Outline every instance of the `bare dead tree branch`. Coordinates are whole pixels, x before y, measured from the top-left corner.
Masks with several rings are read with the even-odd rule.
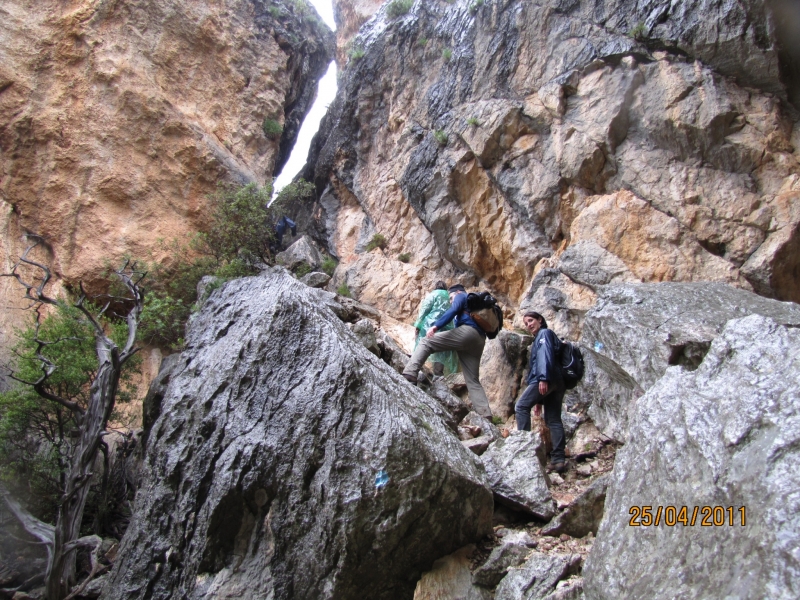
[[[99,552],[102,547],[102,539],[95,535],[83,537],[69,544],[65,545],[65,550],[68,546],[70,551],[82,547],[94,546],[90,555],[91,571],[85,580],[67,596],[63,600],[69,600],[81,594],[93,578],[98,574],[108,568],[100,563],[99,556]]]
[[[92,562],[92,572],[79,588],[68,595],[75,578],[75,548],[95,542],[90,538],[79,538],[80,525],[96,460],[117,395],[122,367],[139,350],[135,345],[138,321],[143,308],[144,294],[139,285],[145,274],[136,270],[136,264],[126,260],[122,267],[115,272],[132,296],[116,302],[131,302],[131,308],[126,316],[128,335],[124,346],[121,350],[106,332],[101,319],[115,302],[109,297],[105,298],[105,304],[98,312],[89,304],[90,299],[81,281],[79,297],[73,305],[91,328],[94,334],[97,364],[85,408],[52,392],[47,386],[47,380],[58,367],[43,352],[51,342],[39,338],[39,325],[42,319],[41,308],[43,304],[58,305],[57,301],[47,295],[45,288],[52,276],[48,267],[29,258],[30,252],[44,241],[40,236],[29,236],[36,241],[26,250],[7,276],[13,277],[25,288],[25,298],[31,301],[36,313],[34,337],[35,355],[41,366],[42,376],[35,382],[26,381],[40,396],[72,411],[78,428],[78,437],[65,460],[64,478],[55,527],[50,530],[50,544],[45,596],[49,600],[59,600],[64,597],[71,598],[80,593],[101,568],[97,554],[100,543],[95,544]],[[41,270],[40,280],[26,281],[19,271],[22,264]]]
[[[36,240],[33,244],[28,246],[23,254],[13,266],[10,273],[6,273],[0,274],[3,277],[14,277],[25,289],[25,294],[24,298],[31,300],[34,304],[41,303],[54,305],[58,304],[56,300],[46,295],[44,291],[52,276],[50,270],[47,266],[28,258],[29,254],[36,248],[45,242],[44,237],[34,234],[27,234],[26,238]],[[38,284],[26,282],[18,272],[18,271],[23,264],[35,267],[42,271],[41,279]]]
[[[12,497],[10,493],[2,482],[0,482],[0,494],[11,512],[23,528],[27,532],[46,546],[48,554],[48,562],[52,557],[55,534],[55,529],[53,526],[43,522],[38,519],[25,510],[17,500]]]

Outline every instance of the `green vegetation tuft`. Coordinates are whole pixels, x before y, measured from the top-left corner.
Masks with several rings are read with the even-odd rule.
[[[273,119],[266,118],[263,122],[262,127],[264,133],[268,138],[272,139],[276,139],[280,137],[283,131],[283,126],[277,121]]]
[[[443,130],[435,130],[433,134],[434,138],[440,145],[445,146],[448,144],[449,139],[447,133]]]
[[[388,5],[386,11],[387,16],[391,19],[397,18],[408,13],[413,4],[413,0],[392,0]]]
[[[337,265],[336,260],[330,256],[326,256],[324,260],[323,260],[321,264],[321,268],[327,275],[332,276],[334,272]]]
[[[277,246],[274,224],[285,212],[284,208],[300,199],[310,197],[315,189],[313,184],[300,180],[283,188],[269,207],[272,190],[271,185],[260,187],[254,184],[243,186],[222,185],[209,199],[212,207],[210,228],[207,232],[196,234],[188,243],[160,241],[156,249],[147,266],[148,276],[144,283],[147,289],[138,335],[142,342],[174,351],[182,347],[185,324],[192,311],[196,310],[197,284],[206,275],[216,276],[220,280],[205,291],[209,293],[231,279],[255,274],[265,265],[273,264]]]
[[[312,272],[313,268],[307,263],[303,261],[298,264],[294,269],[294,274],[299,278],[304,276]]]
[[[350,60],[358,60],[364,57],[365,53],[364,49],[360,47],[355,47],[350,50],[349,55]]]
[[[638,22],[629,32],[629,36],[639,41],[646,39],[646,27],[644,22]]]
[[[425,47],[426,46],[428,42],[428,38],[424,37],[423,37],[418,40],[418,44],[423,47]]]
[[[303,17],[310,12],[309,5],[303,0],[291,0],[292,6],[293,4],[295,14],[299,16],[299,17]]]
[[[473,0],[469,6],[469,9],[470,13],[475,14],[478,10],[478,9],[484,5],[484,0]]]
[[[500,425],[503,423],[503,419],[501,417],[497,416],[492,416],[491,420],[492,424],[497,425],[495,426]]]
[[[351,292],[349,288],[346,283],[342,283],[337,289],[336,293],[341,296],[350,298],[351,296],[352,298]]]
[[[387,242],[385,236],[379,233],[375,233],[366,247],[366,252],[369,252],[377,248],[385,249]]]
[[[411,255],[410,253],[402,253],[398,254],[398,259],[400,262],[407,263],[410,261]]]
[[[442,56],[445,61],[448,62],[452,59],[452,50],[449,48],[444,48],[442,52]]]
[[[480,123],[478,119],[474,117],[471,117],[467,118],[467,124],[473,127],[479,127]]]

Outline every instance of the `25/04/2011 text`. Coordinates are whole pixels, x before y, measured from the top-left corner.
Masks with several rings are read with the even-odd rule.
[[[738,507],[706,506],[690,509],[685,506],[679,507],[671,506],[659,506],[632,506],[629,511],[630,517],[629,526],[658,526],[662,524],[672,527],[678,524],[685,526],[693,526],[697,524],[706,527],[720,527],[725,525],[732,526],[737,525],[746,526],[746,511],[744,506]],[[734,519],[737,514],[740,519]],[[698,523],[698,515],[700,519]]]

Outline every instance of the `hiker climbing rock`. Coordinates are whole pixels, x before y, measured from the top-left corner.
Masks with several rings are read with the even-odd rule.
[[[417,330],[415,345],[415,350],[428,331],[434,324],[450,307],[450,298],[445,282],[438,281],[433,291],[426,296],[420,306],[418,318],[414,325]],[[430,354],[429,359],[433,364],[434,375],[440,376],[453,373],[458,370],[458,359],[455,351],[443,351]],[[453,323],[449,323],[440,330],[450,330],[454,328]]]
[[[451,350],[457,353],[468,391],[469,397],[475,411],[486,418],[491,418],[492,414],[486,394],[479,380],[479,367],[486,339],[486,335],[473,319],[467,309],[467,292],[461,284],[451,286],[448,290],[451,302],[451,306],[433,325],[428,331],[425,338],[421,339],[402,375],[412,383],[416,383],[418,373],[424,362],[432,353]],[[446,332],[441,330],[455,318],[455,328]]]
[[[548,328],[545,318],[537,312],[529,311],[524,314],[523,322],[527,330],[535,337],[531,350],[527,380],[528,386],[515,406],[517,429],[531,431],[531,408],[534,407],[534,414],[538,416],[543,404],[546,424],[550,431],[552,443],[551,466],[554,471],[561,472],[566,471],[564,426],[561,419],[562,401],[566,391],[560,367],[561,340]]]
[[[291,232],[292,237],[297,236],[297,229],[296,224],[293,220],[286,216],[282,216],[275,224],[275,229],[277,245],[282,248],[283,240],[283,236],[286,234],[287,230]]]

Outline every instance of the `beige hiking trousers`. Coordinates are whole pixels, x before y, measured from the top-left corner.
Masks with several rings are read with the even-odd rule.
[[[438,332],[433,337],[421,339],[402,374],[415,377],[431,353],[452,350],[457,352],[471,402],[476,413],[491,420],[492,415],[487,396],[479,380],[479,374],[480,362],[485,343],[485,337],[472,327],[467,325],[463,325],[451,330]]]

